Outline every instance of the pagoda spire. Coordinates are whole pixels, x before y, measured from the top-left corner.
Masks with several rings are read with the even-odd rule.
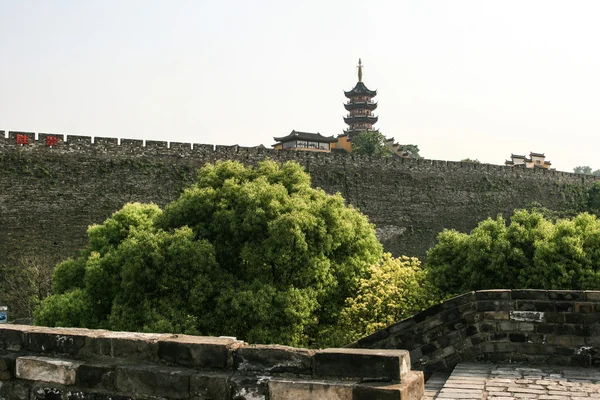
[[[361,58],[359,58],[358,67],[358,81],[361,82],[362,82],[362,65]]]

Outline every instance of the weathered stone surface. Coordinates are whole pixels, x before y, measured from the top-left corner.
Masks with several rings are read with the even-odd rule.
[[[367,383],[365,384],[356,385],[353,390],[353,400],[371,400],[375,399],[380,400],[421,400],[424,395],[424,381],[423,372],[417,371],[411,371],[403,377],[403,381],[399,384],[392,385]]]
[[[115,389],[115,385],[114,381],[115,377],[115,370],[116,366],[96,363],[95,364],[87,363],[78,367],[75,385],[82,388],[101,389],[111,391]]]
[[[269,400],[287,400],[291,399],[300,400],[353,400],[353,388],[355,383],[351,382],[337,381],[337,382],[313,380],[305,381],[298,381],[292,380],[278,379],[269,381]]]
[[[77,370],[82,363],[68,360],[63,360],[46,357],[25,356],[23,357],[18,357],[16,361],[16,377],[20,379],[40,381],[67,385],[71,385],[75,383]]]
[[[5,400],[28,400],[30,391],[28,386],[24,382],[10,381],[0,381],[0,399]]]
[[[115,371],[115,387],[121,393],[134,396],[150,396],[165,397],[175,399],[184,399],[189,397],[190,378],[194,371],[160,366],[118,366]]]
[[[314,376],[319,377],[360,378],[372,380],[389,381],[400,381],[402,377],[410,371],[410,359],[409,352],[405,350],[339,349],[326,349],[315,353],[314,357]]]
[[[190,394],[191,398],[196,400],[229,399],[233,390],[232,386],[229,382],[230,374],[221,372],[201,372],[191,376],[190,381]]]
[[[273,345],[253,345],[239,348],[235,353],[234,368],[240,371],[257,371],[265,373],[282,373],[311,374],[311,358],[315,351],[304,349],[299,349],[285,346]]]
[[[189,366],[223,369],[229,367],[233,364],[233,350],[238,348],[242,342],[227,338],[204,337],[180,335],[172,339],[158,341],[158,350],[159,358],[168,362],[180,365]]]

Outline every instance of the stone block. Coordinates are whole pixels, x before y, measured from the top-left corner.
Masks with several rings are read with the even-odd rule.
[[[232,387],[229,382],[230,374],[222,372],[210,372],[208,371],[195,374],[190,377],[190,395],[192,399],[202,400],[207,399],[227,399],[231,398]]]
[[[231,398],[238,400],[263,400],[267,399],[269,389],[268,385],[270,381],[270,377],[262,376],[258,379],[254,376],[234,375],[228,381],[228,383],[231,388]]]
[[[319,378],[323,377],[342,378],[358,378],[366,380],[391,381],[401,381],[402,377],[410,371],[410,359],[409,352],[405,350],[379,350],[357,349],[347,349],[328,349],[316,352],[313,357],[314,365],[314,375]]]
[[[28,327],[10,325],[0,325],[0,349],[4,349],[12,351],[20,351],[24,346],[26,342],[26,335],[23,329]]]
[[[514,321],[527,322],[545,322],[545,313],[537,311],[509,311],[509,319]]]
[[[421,400],[424,395],[424,379],[423,372],[419,371],[410,371],[404,378],[402,383],[393,385],[375,384],[360,384],[355,386],[353,390],[353,400]]]
[[[139,333],[131,332],[107,332],[91,339],[91,347],[94,354],[116,358],[126,358],[131,360],[158,361],[158,340],[172,337],[172,335]]]
[[[76,387],[98,389],[110,390],[114,389],[114,372],[116,367],[112,365],[98,364],[82,364],[78,369],[76,375]]]
[[[229,368],[233,365],[233,351],[241,346],[241,342],[228,338],[185,336],[183,335],[176,338],[158,341],[158,354],[160,359],[174,364],[197,367],[222,369]]]
[[[297,400],[353,400],[353,388],[356,383],[345,381],[323,381],[315,380],[305,381],[274,379],[268,383],[269,400],[288,400],[292,399]]]
[[[118,366],[115,371],[115,386],[118,391],[134,397],[143,396],[151,396],[164,397],[172,399],[189,399],[190,378],[194,371],[189,370],[158,366]]]
[[[75,384],[77,371],[82,363],[74,361],[57,359],[46,357],[25,356],[16,358],[16,378],[34,381],[40,381],[66,385],[71,385]]]
[[[0,381],[7,380],[11,379],[15,374],[15,366],[18,355],[17,353],[7,353],[5,354],[0,354]]]
[[[548,300],[548,295],[546,290],[537,290],[533,289],[529,290],[525,289],[519,290],[512,290],[511,296],[513,300]]]
[[[311,364],[313,352],[315,351],[276,345],[253,345],[239,348],[235,353],[234,358],[234,369],[241,371],[255,371],[263,373],[280,373],[311,374]]]
[[[77,355],[81,349],[86,345],[86,336],[83,334],[73,334],[65,332],[54,332],[48,329],[44,329],[40,331],[29,331],[27,335],[27,349],[34,352],[45,353],[59,354],[73,357]]]
[[[28,386],[24,382],[14,381],[0,381],[0,399],[5,400],[30,400],[30,390]]]
[[[455,297],[445,301],[443,304],[443,308],[446,309],[450,309],[456,307],[473,302],[475,299],[475,292],[470,292]]]
[[[586,296],[584,291],[562,290],[548,290],[548,299],[556,301],[571,301],[578,300],[576,301],[585,300]]]
[[[475,292],[475,296],[476,300],[511,300],[511,290],[501,289],[492,289],[490,290],[483,290]]]

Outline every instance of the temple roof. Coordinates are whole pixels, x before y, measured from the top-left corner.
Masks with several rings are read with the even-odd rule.
[[[278,142],[286,142],[292,140],[305,140],[310,141],[332,143],[338,140],[332,136],[327,137],[323,136],[319,133],[315,133],[301,132],[293,130],[289,135],[282,137],[274,137],[274,140]]]
[[[374,91],[368,89],[362,81],[359,81],[352,90],[348,92],[344,91],[345,97],[350,98],[361,95],[365,95],[373,97],[376,96],[377,92],[376,90]]]
[[[530,157],[534,156],[539,157],[545,157],[544,153],[538,153],[530,152]]]

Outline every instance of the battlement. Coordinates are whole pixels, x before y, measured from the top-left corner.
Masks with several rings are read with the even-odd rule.
[[[511,168],[501,165],[426,159],[410,159],[395,157],[384,158],[364,156],[348,153],[335,153],[292,151],[280,151],[259,146],[252,147],[219,145],[134,139],[84,136],[20,131],[9,131],[7,135],[0,129],[0,151],[19,148],[23,151],[63,153],[86,155],[102,154],[104,155],[144,157],[162,156],[179,157],[208,157],[212,162],[216,159],[248,160],[253,159],[259,160],[268,158],[280,161],[296,161],[303,165],[311,162],[325,165],[351,163],[357,165],[361,164],[388,169],[420,169],[462,171],[466,173],[490,173],[511,176],[520,176],[528,174],[543,175],[571,180],[592,181],[600,180],[600,177],[546,169]]]
[[[423,372],[411,371],[409,353],[402,350],[372,350],[338,349],[312,350],[273,345],[251,345],[229,337],[210,337],[106,331],[100,330],[34,327],[15,325],[0,325],[0,398],[19,399],[144,399],[199,399],[232,400],[343,399],[363,400],[381,398],[419,400],[423,395]]]

